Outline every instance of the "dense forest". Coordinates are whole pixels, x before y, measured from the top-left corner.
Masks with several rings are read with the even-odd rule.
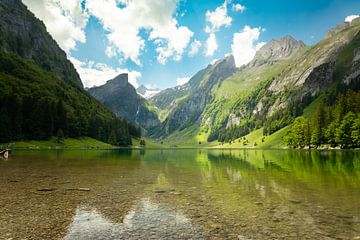
[[[67,58],[65,53],[47,31],[45,25],[30,12],[21,0],[1,0],[0,5],[0,143],[22,140],[49,140],[52,136],[65,137],[78,137],[87,136],[118,146],[126,146],[131,145],[131,136],[140,137],[140,129],[127,123],[124,119],[118,118],[108,109],[96,100],[85,91],[79,76],[71,62]]]
[[[296,118],[290,129],[284,139],[285,143],[290,147],[297,148],[312,147],[316,148],[323,145],[327,145],[332,147],[351,148],[356,148],[360,147],[360,92],[356,92],[351,90],[348,90],[334,97],[331,93],[323,101],[312,118],[308,119],[302,117]]]
[[[88,93],[77,86],[68,83],[60,79],[55,75],[42,69],[31,61],[25,60],[16,54],[10,53],[0,53],[0,142],[6,142],[20,140],[28,140],[32,139],[41,140],[45,140],[57,135],[63,135],[67,137],[74,137],[87,136],[118,146],[124,146],[131,145],[131,136],[140,137],[140,129],[128,124],[125,120],[118,118],[111,112],[91,97]]]

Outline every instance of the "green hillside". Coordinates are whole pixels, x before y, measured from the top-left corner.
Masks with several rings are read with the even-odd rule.
[[[244,147],[287,147],[283,139],[287,134],[295,119],[303,115],[310,122],[317,115],[320,108],[326,105],[329,109],[339,103],[338,99],[348,95],[356,98],[359,84],[356,70],[358,65],[356,61],[355,53],[360,46],[359,41],[360,21],[355,21],[344,28],[335,28],[325,38],[315,45],[306,47],[289,36],[276,40],[271,41],[258,51],[254,59],[247,65],[237,69],[226,78],[222,78],[215,74],[218,70],[208,73],[208,69],[216,69],[216,67],[204,69],[198,81],[199,85],[189,93],[184,102],[187,107],[181,106],[177,107],[170,112],[165,123],[172,123],[179,120],[177,112],[191,116],[191,124],[175,129],[176,125],[169,125],[174,129],[167,134],[163,133],[161,139],[165,142],[171,142],[175,145],[196,146],[202,141],[202,146]],[[209,74],[212,74],[212,84],[200,94],[196,93],[196,88],[206,85]],[[208,93],[205,106],[199,104],[191,99],[197,99]],[[347,109],[343,111],[344,115],[348,112],[353,112],[356,120],[357,109],[348,104]],[[290,49],[285,58],[283,54],[281,49]],[[197,109],[198,112],[191,114],[191,109]],[[246,143],[241,139],[246,138]],[[339,127],[342,119],[339,119]]]
[[[122,119],[118,118],[109,110],[93,98],[83,89],[80,77],[64,52],[46,30],[45,25],[32,14],[20,0],[5,0],[0,2],[0,138],[0,142],[9,142],[25,140],[48,140],[54,136],[61,138],[76,138],[85,136],[90,137],[115,145],[127,146],[131,144],[131,135],[140,136],[139,130]]]

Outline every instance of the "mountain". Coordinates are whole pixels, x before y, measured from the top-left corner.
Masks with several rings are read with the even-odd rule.
[[[184,87],[179,89],[188,89],[188,95],[183,96],[181,100],[177,102],[176,107],[171,110],[166,119],[159,128],[160,128],[155,135],[159,135],[159,133],[167,135],[177,130],[181,130],[199,122],[203,111],[209,102],[213,101],[213,96],[211,92],[212,88],[217,84],[234,73],[236,69],[234,59],[232,54],[224,59],[216,62],[215,64],[211,65],[195,74]]]
[[[0,50],[3,52],[13,52],[15,53],[24,59],[32,61],[43,68],[45,70],[54,73],[58,78],[68,82],[80,88],[83,86],[79,76],[75,70],[74,66],[67,60],[65,52],[63,51],[47,32],[44,24],[31,13],[21,1],[17,0],[2,0],[0,3]]]
[[[275,63],[276,61],[283,60],[290,57],[301,48],[305,47],[305,44],[301,41],[295,39],[291,36],[288,35],[284,37],[279,39],[273,39],[258,50],[254,58],[248,66],[249,67],[262,66],[260,65]]]
[[[180,101],[189,94],[191,86],[188,83],[186,84],[181,86],[177,86],[170,88],[165,89],[154,95],[149,98],[148,99],[149,104],[153,106],[154,109],[157,113],[160,120],[162,122],[166,119],[169,113],[176,107],[179,102]]]
[[[140,86],[139,86],[136,90],[139,95],[146,99],[148,99],[160,92],[160,89],[156,88],[147,88],[146,86],[142,85]]]
[[[104,85],[96,87],[91,88],[87,91],[97,99],[114,112],[118,116],[125,118],[126,120],[139,126],[145,130],[149,129],[158,125],[159,121],[156,114],[151,110],[150,110],[146,100],[142,97],[137,94],[136,90],[128,81],[128,74],[121,74],[111,80],[107,81]]]
[[[283,136],[286,132],[282,130],[293,123],[294,119],[304,114],[311,118],[315,114],[316,104],[329,104],[322,102],[330,96],[336,99],[347,91],[357,91],[359,84],[359,70],[355,67],[358,63],[360,48],[359,40],[360,22],[357,18],[350,23],[345,23],[329,31],[322,41],[312,46],[307,46],[301,41],[297,40],[290,36],[272,40],[259,49],[251,62],[239,68],[235,68],[230,56],[198,72],[189,83],[183,92],[175,89],[163,91],[150,99],[153,104],[163,108],[168,107],[168,113],[166,118],[161,125],[153,134],[154,137],[175,143],[186,141],[194,143],[198,141],[214,140],[225,141],[233,140],[246,135],[260,128],[264,136],[275,134]],[[167,106],[176,101],[171,108]]]
[[[0,128],[0,142],[7,142],[17,140],[30,140],[35,139],[44,140],[56,135],[72,137],[89,136],[116,145],[131,145],[131,133],[138,136],[139,131],[122,119],[118,118],[104,106],[91,96],[84,90],[79,76],[71,62],[67,60],[66,55],[47,32],[44,24],[33,15],[20,0],[1,0],[0,5]]]

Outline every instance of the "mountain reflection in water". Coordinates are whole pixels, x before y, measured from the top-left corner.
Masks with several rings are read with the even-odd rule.
[[[151,202],[149,198],[144,198],[125,216],[122,223],[112,222],[95,209],[92,209],[84,207],[79,207],[76,212],[67,234],[64,239],[66,240],[79,239],[77,240],[86,239],[147,239],[151,238],[156,239],[187,239],[191,238],[200,239],[204,238],[197,227],[196,228],[186,216],[179,212],[175,212],[152,202]]]

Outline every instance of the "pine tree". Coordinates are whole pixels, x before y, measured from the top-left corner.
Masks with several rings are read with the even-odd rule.
[[[353,123],[352,127],[351,128],[351,135],[353,146],[354,147],[360,147],[360,115],[359,113]]]
[[[348,148],[353,146],[352,141],[352,127],[355,121],[356,117],[356,115],[352,112],[348,112],[350,113],[347,113],[341,122],[341,123],[336,133],[336,140],[339,145],[343,148]]]
[[[116,137],[116,134],[114,130],[113,129],[110,133],[109,137],[107,142],[112,145],[115,146],[119,145],[118,144]]]

